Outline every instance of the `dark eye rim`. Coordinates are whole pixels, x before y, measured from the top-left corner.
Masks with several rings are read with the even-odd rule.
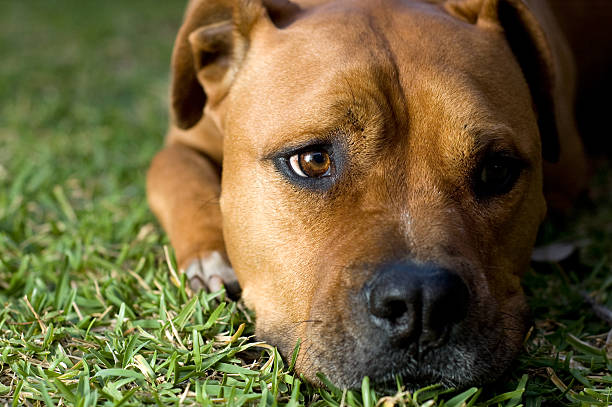
[[[300,188],[317,191],[327,191],[334,185],[339,177],[344,162],[343,156],[340,152],[340,148],[328,142],[312,142],[308,144],[283,150],[271,158],[277,170],[289,181]],[[290,157],[294,155],[316,150],[324,151],[329,155],[331,162],[331,166],[330,175],[317,178],[306,177],[302,177],[295,173],[291,167],[290,161]]]
[[[512,151],[502,150],[500,151],[490,151],[484,154],[475,168],[472,175],[472,190],[477,199],[481,201],[486,201],[503,196],[511,192],[515,187],[524,171],[528,166],[527,161],[520,157]],[[487,165],[494,161],[501,162],[510,169],[510,176],[501,184],[487,186],[483,184],[480,178],[483,171]]]

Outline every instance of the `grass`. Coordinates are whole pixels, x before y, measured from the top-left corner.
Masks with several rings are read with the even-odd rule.
[[[150,159],[161,145],[167,121],[166,106],[169,54],[183,9],[183,0],[156,2],[149,0],[86,2],[74,0],[30,0],[26,2],[0,2],[0,192],[0,360],[0,405],[92,406],[97,405],[309,405],[508,406],[526,405],[609,406],[612,402],[612,344],[605,345],[610,327],[598,319],[579,293],[587,291],[600,303],[612,307],[612,187],[610,166],[602,165],[594,184],[591,200],[563,230],[549,223],[543,230],[543,240],[589,238],[589,242],[574,256],[561,264],[544,264],[529,272],[524,282],[534,313],[534,325],[521,357],[502,381],[482,389],[445,390],[435,386],[412,393],[405,392],[399,379],[396,388],[380,389],[365,379],[361,389],[349,391],[328,386],[316,390],[293,373],[291,359],[282,360],[274,348],[253,338],[252,315],[239,303],[226,300],[223,292],[192,294],[174,270],[172,251],[164,252],[169,243],[147,208],[143,180]]]

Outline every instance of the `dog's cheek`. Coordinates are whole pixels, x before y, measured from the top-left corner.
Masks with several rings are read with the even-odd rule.
[[[495,267],[496,266],[518,278],[512,279],[517,287],[521,276],[528,270],[532,250],[536,240],[537,232],[546,212],[546,205],[542,189],[542,170],[538,168],[528,175],[526,182],[527,187],[520,202],[494,216],[498,219],[506,219],[503,223],[490,227],[495,233],[493,241],[497,243],[496,248],[493,248]],[[500,285],[507,286],[505,283]]]
[[[351,205],[342,205],[325,211],[313,204],[309,206],[287,184],[271,178],[269,173],[251,169],[258,167],[241,164],[248,161],[248,157],[235,158],[233,154],[226,154],[223,179],[223,194],[221,205],[224,221],[224,236],[229,257],[243,289],[243,297],[248,306],[255,310],[257,320],[256,333],[259,339],[268,341],[278,347],[284,357],[290,357],[298,339],[303,341],[296,369],[314,381],[319,370],[337,377],[347,377],[346,364],[338,361],[338,354],[355,355],[354,342],[350,330],[355,327],[345,327],[343,321],[353,321],[352,308],[346,301],[362,286],[369,274],[347,267],[370,253],[383,253],[385,239],[372,231],[377,222],[365,217],[359,222],[349,223],[344,220],[356,218],[345,213]],[[370,247],[377,250],[362,250]]]
[[[545,204],[542,192],[541,171],[534,171],[528,180],[527,187],[520,204],[512,206],[507,205],[505,209],[499,211],[492,219],[506,219],[494,225],[489,225],[488,230],[494,231],[488,240],[493,243],[488,250],[486,276],[491,292],[493,302],[490,304],[497,309],[493,312],[496,319],[495,323],[501,327],[496,341],[503,343],[496,353],[493,365],[501,370],[507,366],[520,350],[529,324],[529,310],[521,283],[521,277],[528,270],[532,248],[534,244],[539,225],[545,213]]]
[[[291,329],[291,323],[306,319],[315,277],[312,253],[317,251],[305,237],[307,232],[300,226],[299,214],[292,209],[298,204],[288,200],[289,196],[282,191],[283,182],[272,178],[273,172],[261,166],[247,148],[235,148],[229,141],[225,157],[221,203],[224,237],[229,258],[243,290],[243,297],[249,306],[255,310],[259,323],[269,326],[285,325],[277,327],[280,331]]]

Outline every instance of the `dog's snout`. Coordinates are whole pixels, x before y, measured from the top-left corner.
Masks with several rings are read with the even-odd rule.
[[[405,347],[418,342],[420,346],[434,345],[442,339],[452,326],[463,320],[467,313],[469,294],[467,286],[458,275],[445,269],[427,265],[419,265],[409,262],[402,262],[384,266],[364,288],[370,318],[374,324],[381,328],[395,346]]]

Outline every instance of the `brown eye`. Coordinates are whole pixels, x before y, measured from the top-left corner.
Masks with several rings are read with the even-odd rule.
[[[319,178],[331,175],[332,161],[328,152],[324,150],[314,150],[312,151],[305,151],[291,156],[289,160],[291,168],[295,173],[301,177],[314,178]]]
[[[511,173],[510,167],[504,163],[498,162],[493,162],[483,167],[480,176],[480,180],[482,184],[487,185],[504,185],[510,177]]]
[[[509,157],[501,155],[494,155],[484,160],[479,169],[475,181],[475,191],[478,196],[483,197],[488,197],[505,194],[511,190],[521,174],[521,165],[519,160]]]

